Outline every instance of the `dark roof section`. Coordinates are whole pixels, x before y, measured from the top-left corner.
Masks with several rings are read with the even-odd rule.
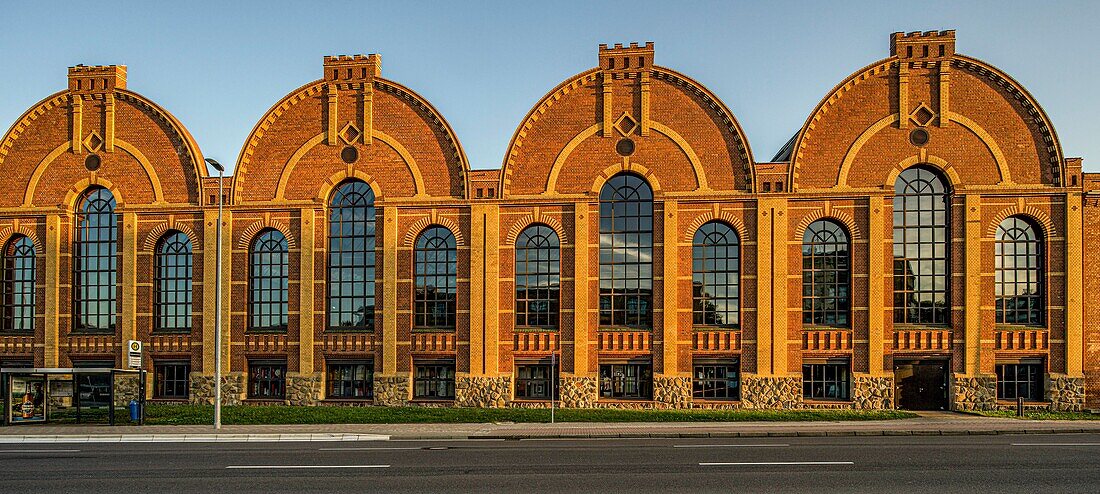
[[[790,162],[792,157],[794,145],[798,135],[797,131],[780,149],[771,161],[774,162]]]

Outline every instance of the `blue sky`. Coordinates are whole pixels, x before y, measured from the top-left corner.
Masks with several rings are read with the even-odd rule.
[[[956,28],[958,51],[999,66],[1027,87],[1052,118],[1067,156],[1084,156],[1086,170],[1100,171],[1100,58],[1091,32],[1100,21],[1100,2],[864,2],[566,2],[562,1],[524,2],[233,2],[178,2],[7,2],[0,34],[0,59],[8,66],[0,80],[0,127],[5,129],[32,104],[65,86],[66,67],[77,64],[128,64],[128,87],[165,106],[189,128],[205,154],[232,166],[249,131],[268,108],[288,92],[319,77],[324,54],[381,53],[384,76],[414,89],[434,104],[454,128],[474,168],[498,168],[513,131],[531,106],[547,91],[566,78],[596,65],[598,43],[655,41],[657,64],[679,70],[706,85],[731,108],[745,130],[757,160],[767,160],[803,124],[808,114],[828,90],[853,71],[887,55],[890,32]]]

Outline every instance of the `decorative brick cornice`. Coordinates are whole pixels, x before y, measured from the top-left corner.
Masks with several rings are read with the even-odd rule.
[[[726,211],[719,210],[718,212],[710,211],[695,216],[683,233],[682,241],[688,244],[691,244],[697,231],[704,225],[712,221],[719,221],[728,224],[735,231],[738,236],[738,240],[742,242],[749,238],[747,229],[742,220]]]

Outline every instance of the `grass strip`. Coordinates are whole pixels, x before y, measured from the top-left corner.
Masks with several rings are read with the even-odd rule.
[[[544,423],[550,421],[550,409],[511,408],[493,409],[477,408],[425,407],[319,406],[244,405],[223,407],[222,418],[224,424],[250,425],[255,424],[369,424],[392,423],[488,423],[495,422]],[[903,419],[917,417],[913,413],[891,410],[727,410],[696,409],[678,410],[571,409],[558,409],[555,415],[556,420],[562,422],[731,422],[754,421],[780,422],[791,421],[854,421]],[[209,405],[182,405],[148,404],[146,412],[146,425],[196,425],[212,423],[213,407]]]

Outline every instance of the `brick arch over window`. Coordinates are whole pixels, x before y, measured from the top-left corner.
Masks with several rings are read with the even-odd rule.
[[[168,232],[177,231],[186,235],[193,243],[199,241],[199,237],[195,234],[194,230],[185,224],[176,222],[170,222],[166,221],[156,225],[145,236],[141,244],[141,250],[147,252],[154,252],[159,242]]]
[[[455,221],[445,217],[424,217],[412,224],[407,231],[404,240],[403,247],[413,247],[419,235],[429,227],[435,225],[444,227],[449,230],[455,238],[457,247],[465,247],[466,243],[460,227]]]
[[[198,204],[200,200],[200,182],[207,174],[200,148],[185,127],[167,110],[141,95],[126,89],[124,75],[108,89],[93,91],[76,89],[73,82],[88,72],[100,71],[107,77],[119,70],[125,74],[125,67],[70,67],[70,89],[58,92],[35,104],[20,117],[0,140],[0,165],[24,193],[0,197],[0,206],[52,206],[61,201],[60,191],[51,184],[55,181],[76,181],[78,176],[89,176],[82,163],[90,151],[99,155],[105,164],[97,173],[127,188],[132,203]],[[140,170],[135,174],[130,172],[131,166]],[[42,155],[44,144],[50,151]]]
[[[693,242],[696,232],[705,224],[716,220],[728,224],[736,233],[741,242],[743,243],[749,240],[748,231],[743,221],[739,218],[725,211],[721,211],[715,212],[711,211],[700,214],[694,217],[691,222],[682,234],[681,241],[689,245]]]
[[[1051,238],[1060,236],[1061,234],[1056,225],[1051,219],[1048,214],[1036,207],[1024,204],[1019,206],[1019,204],[1004,208],[997,213],[987,226],[987,231],[986,233],[989,238],[994,238],[998,228],[1004,220],[1014,216],[1021,217],[1031,222],[1041,229],[1040,233],[1044,242]]]
[[[550,194],[584,193],[562,178],[576,172],[572,159],[591,163],[594,152],[602,163],[623,160],[615,151],[615,144],[622,136],[628,136],[637,143],[637,154],[630,157],[631,161],[655,162],[644,153],[660,149],[664,156],[675,159],[675,170],[667,162],[653,172],[667,181],[683,182],[667,188],[681,192],[726,189],[745,191],[753,182],[752,152],[739,123],[725,104],[701,84],[678,72],[660,66],[650,66],[625,79],[602,67],[583,72],[564,81],[541,98],[526,115],[512,137],[504,158],[499,186],[502,197]],[[625,103],[635,89],[626,89],[619,84],[647,88],[641,104],[632,109]],[[640,130],[623,133],[610,124],[628,117],[627,126],[637,125]],[[612,110],[603,117],[598,114],[608,93],[612,95]],[[602,93],[605,82],[610,80],[615,89]],[[594,178],[599,169],[590,172]]]
[[[538,224],[546,225],[553,230],[558,237],[560,244],[568,244],[568,236],[560,221],[555,218],[540,213],[536,216],[535,214],[528,214],[513,223],[506,237],[505,245],[510,246],[515,246],[518,237],[521,232],[531,226]]]
[[[373,193],[376,201],[383,199],[383,193],[382,189],[376,181],[368,174],[359,170],[345,171],[338,172],[327,178],[321,185],[315,198],[315,200],[328,204],[331,202],[333,192],[346,182],[354,180],[358,180],[366,183]]]
[[[236,248],[242,250],[249,250],[253,241],[257,235],[268,229],[272,229],[277,230],[284,235],[287,241],[288,249],[292,250],[296,248],[296,239],[287,225],[280,221],[267,219],[254,222],[244,229],[237,237]]]
[[[831,220],[836,222],[843,226],[852,241],[860,240],[862,237],[855,220],[848,212],[835,208],[822,208],[811,212],[803,217],[796,227],[794,239],[802,239],[807,228],[813,223],[820,220]]]
[[[21,225],[17,227],[7,226],[0,229],[0,245],[6,245],[16,236],[23,236],[28,238],[33,244],[36,255],[45,255],[44,247],[38,236],[37,231]]]
[[[353,82],[333,80],[327,72],[326,77],[299,87],[273,105],[252,130],[239,155],[233,183],[233,202],[306,199],[316,192],[315,176],[331,176],[339,169],[350,175],[361,170],[376,179],[370,184],[377,194],[384,187],[389,197],[464,197],[469,166],[467,158],[452,128],[429,102],[409,88],[375,74]],[[326,57],[326,73],[330,63],[380,64],[380,59],[372,57]],[[346,146],[355,147],[359,158],[350,165],[342,161],[340,152]]]
[[[811,112],[797,136],[791,153],[788,182],[795,190],[804,189],[860,187],[867,184],[853,183],[851,171],[860,165],[860,152],[879,157],[884,149],[917,149],[908,139],[909,131],[921,125],[930,133],[931,140],[921,148],[945,155],[950,152],[969,154],[996,169],[959,170],[967,183],[991,172],[1000,184],[1063,185],[1065,169],[1062,147],[1049,118],[1033,96],[1019,83],[997,68],[980,60],[954,53],[954,31],[922,33],[895,34],[893,43],[918,42],[923,39],[950,47],[942,57],[924,54],[924,58],[903,56],[900,52],[858,70],[832,89]],[[907,88],[904,99],[897,98],[901,87]],[[931,90],[919,84],[939,85]],[[926,111],[928,117],[912,116]],[[1009,145],[1018,142],[1026,146]]]

